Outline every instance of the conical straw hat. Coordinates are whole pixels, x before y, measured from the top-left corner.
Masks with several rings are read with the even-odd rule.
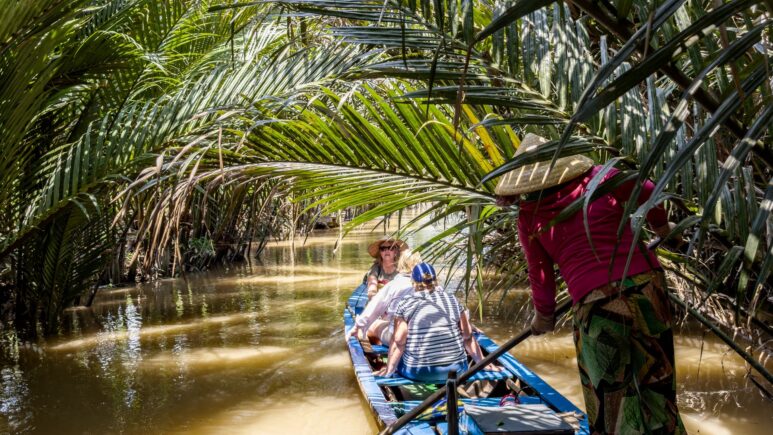
[[[515,169],[502,175],[495,189],[495,194],[501,196],[508,196],[524,194],[541,190],[558,185],[571,180],[581,175],[593,166],[593,161],[588,157],[581,155],[572,155],[557,159],[553,167],[549,172],[550,160],[532,163]],[[533,151],[548,140],[535,134],[527,133],[514,156],[518,156],[528,151]]]

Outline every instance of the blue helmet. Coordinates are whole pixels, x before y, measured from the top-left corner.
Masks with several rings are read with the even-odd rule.
[[[437,278],[435,270],[430,264],[422,262],[415,266],[412,271],[412,280],[419,283],[430,282],[434,281]]]

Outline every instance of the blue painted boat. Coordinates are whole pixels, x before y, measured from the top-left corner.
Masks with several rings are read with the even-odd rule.
[[[504,371],[481,371],[472,376],[461,388],[467,391],[466,397],[460,397],[459,420],[459,434],[513,433],[518,434],[589,434],[587,419],[583,412],[510,354],[505,353],[496,360]],[[372,374],[386,362],[388,348],[371,344],[350,336],[347,344],[359,386],[381,428],[391,425],[402,415],[419,405],[423,399],[437,390],[439,386],[419,383],[398,376],[386,378],[377,377]],[[443,407],[437,406],[394,432],[399,434],[428,435],[446,434],[448,429]],[[345,335],[353,328],[355,316],[363,311],[367,301],[366,285],[359,285],[349,299],[344,314]],[[483,333],[476,332],[476,338],[484,354],[494,352],[499,346]],[[509,393],[517,394],[519,405],[500,406],[501,399]]]

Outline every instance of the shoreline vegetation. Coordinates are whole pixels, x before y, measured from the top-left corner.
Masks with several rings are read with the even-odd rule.
[[[557,156],[584,153],[598,163],[617,167],[627,179],[656,180],[653,203],[625,205],[635,232],[644,241],[651,239],[641,219],[655,202],[665,199],[670,219],[688,243],[677,250],[666,240],[657,248],[682,308],[737,348],[733,350],[757,365],[748,375],[770,398],[772,375],[763,368],[771,353],[773,242],[771,172],[773,168],[773,97],[770,62],[773,51],[770,1],[703,2],[699,1],[588,3],[584,2],[314,1],[233,4],[225,1],[86,0],[11,2],[0,15],[0,316],[24,341],[57,333],[65,308],[90,305],[104,287],[178,276],[244,260],[276,239],[299,245],[316,226],[336,226],[341,237],[365,222],[397,216],[399,234],[409,234],[428,224],[444,223],[443,231],[420,247],[428,259],[443,259],[461,278],[459,285],[480,307],[487,294],[524,285],[525,263],[514,228],[518,210],[495,207],[492,184],[502,171]],[[552,139],[542,155],[512,156],[527,131]],[[403,211],[419,205],[422,211],[403,220]],[[566,213],[583,213],[583,200]],[[604,185],[594,187],[590,195],[604,193]]]

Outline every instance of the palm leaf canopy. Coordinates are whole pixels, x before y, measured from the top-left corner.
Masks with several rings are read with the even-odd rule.
[[[646,209],[666,198],[671,216],[692,237],[690,255],[660,253],[670,268],[705,291],[704,301],[718,289],[732,289],[733,304],[751,307],[749,322],[764,303],[773,256],[768,228],[771,166],[770,14],[764,1],[589,2],[428,0],[300,1],[237,3],[227,2],[104,2],[81,15],[61,2],[49,2],[60,10],[54,19],[41,9],[13,10],[35,18],[29,28],[0,27],[0,77],[29,84],[24,90],[0,87],[0,129],[8,139],[2,159],[4,221],[13,223],[0,234],[0,254],[7,255],[56,218],[76,208],[86,217],[104,210],[104,195],[118,196],[123,207],[110,213],[115,223],[136,214],[140,238],[160,247],[181,234],[179,223],[194,200],[209,204],[212,195],[254,196],[270,209],[269,193],[285,192],[308,213],[323,214],[354,206],[365,210],[348,227],[421,203],[433,204],[416,222],[447,224],[424,248],[464,271],[461,286],[483,290],[486,265],[499,273],[500,284],[510,287],[526,277],[513,228],[518,209],[497,209],[492,202],[493,178],[522,164],[585,152],[602,165],[625,169],[616,181],[655,179],[657,192],[645,205],[627,204],[635,232],[640,233]],[[544,149],[512,158],[524,132],[538,133],[552,140]],[[62,57],[41,55],[37,61],[19,56],[25,37],[45,54],[71,40]],[[610,187],[594,180],[589,197],[575,203],[565,214],[586,210],[589,199]],[[38,31],[57,24],[65,36]],[[268,23],[287,23],[283,31]],[[147,20],[152,32],[139,30]]]
[[[647,208],[669,198],[669,210],[679,229],[689,231],[694,249],[688,257],[660,252],[669,266],[711,295],[718,287],[731,287],[736,302],[759,310],[764,300],[773,252],[766,226],[768,181],[765,166],[770,167],[770,20],[763,1],[718,2],[690,1],[593,3],[579,0],[568,4],[540,1],[487,2],[457,1],[287,1],[273,2],[322,42],[332,38],[368,57],[343,73],[337,86],[304,96],[274,112],[278,119],[249,130],[232,156],[234,167],[224,170],[238,182],[276,175],[292,181],[299,201],[328,212],[357,204],[375,207],[363,220],[429,200],[449,207],[431,209],[444,219],[462,213],[435,242],[446,247],[437,252],[464,252],[452,260],[467,272],[467,285],[485,261],[503,265],[497,252],[510,246],[489,237],[512,226],[516,211],[492,208],[490,181],[502,172],[530,162],[580,152],[590,153],[598,162],[624,167],[623,180],[653,178],[657,183],[656,195],[643,205],[627,204],[635,231],[639,234]],[[502,162],[514,154],[520,133],[535,132],[553,139],[545,151]],[[212,182],[219,176],[210,152],[210,172],[201,172],[199,181]],[[522,277],[522,258],[514,255],[513,274]],[[606,188],[594,180],[591,196]],[[587,208],[587,198],[566,213]],[[388,100],[375,100],[378,91],[387,94]],[[730,278],[716,271],[731,271]],[[727,258],[719,264],[713,258]]]

